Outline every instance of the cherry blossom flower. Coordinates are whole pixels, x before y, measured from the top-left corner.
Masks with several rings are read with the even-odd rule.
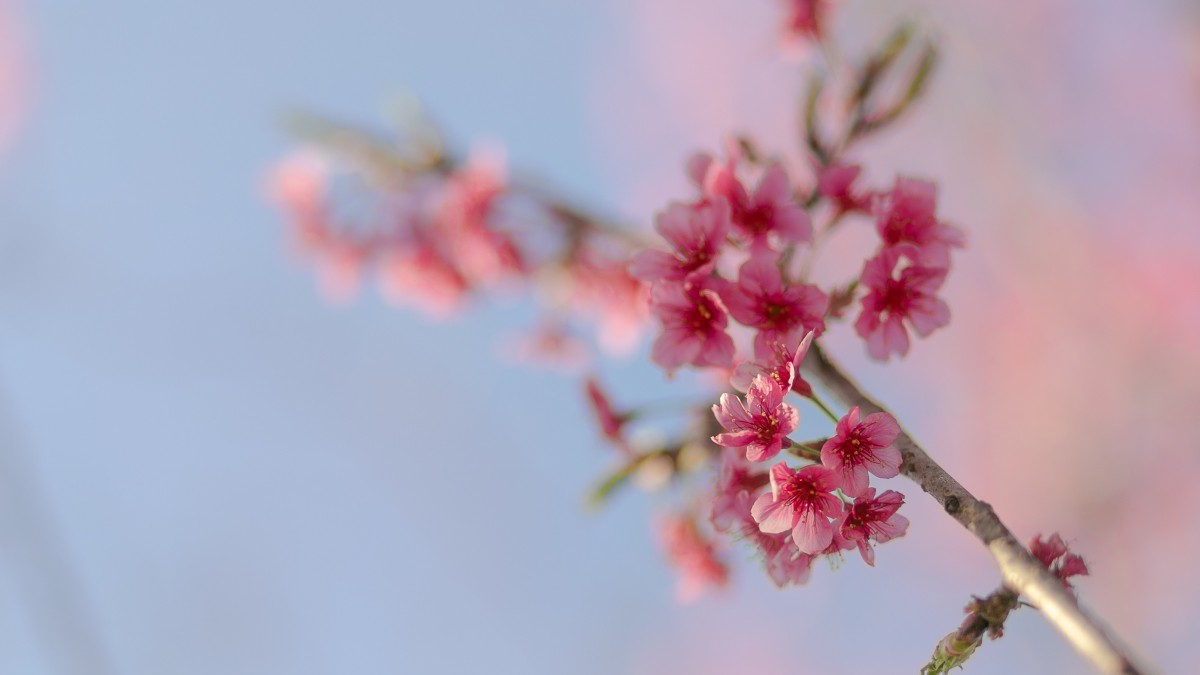
[[[743,453],[728,447],[722,451],[720,467],[714,491],[709,521],[718,532],[729,532],[741,521],[750,517],[750,506],[749,497],[768,484],[767,472],[760,469],[746,460]]]
[[[892,191],[878,200],[875,207],[877,228],[885,249],[905,244],[912,245],[904,251],[916,265],[931,268],[948,268],[950,264],[950,248],[963,246],[965,241],[961,231],[952,226],[939,222],[936,217],[936,185],[930,182],[898,176]]]
[[[706,274],[712,269],[723,245],[730,225],[730,212],[728,202],[722,198],[694,205],[672,204],[656,218],[656,230],[674,247],[671,252],[656,250],[643,251],[634,258],[630,269],[633,276],[651,282],[660,280],[683,281],[692,276]]]
[[[815,556],[800,552],[790,537],[783,535],[774,535],[775,549],[772,553],[764,553],[764,565],[769,577],[777,588],[784,588],[790,585],[800,586],[806,584],[811,574],[811,567]],[[763,535],[769,537],[773,535]]]
[[[443,317],[453,313],[460,305],[469,289],[468,283],[459,270],[435,248],[429,245],[418,244],[410,247],[395,248],[387,253],[381,262],[380,281],[385,297],[396,304],[412,304],[434,316]]]
[[[1040,535],[1035,536],[1029,544],[1030,552],[1044,565],[1069,589],[1074,588],[1068,581],[1069,576],[1088,575],[1089,571],[1085,563],[1079,555],[1069,552],[1067,545],[1058,533],[1054,533],[1047,540],[1043,541]]]
[[[466,277],[478,283],[493,283],[503,278],[524,276],[528,271],[523,255],[510,235],[494,228],[499,201],[506,191],[503,160],[484,158],[474,154],[467,162],[443,181],[434,221],[458,267]]]
[[[784,25],[785,41],[811,40],[821,40],[824,34],[826,0],[784,0],[786,7],[786,15]]]
[[[760,496],[752,505],[751,514],[763,532],[770,534],[791,531],[793,540],[801,553],[816,554],[829,547],[833,540],[833,529],[829,519],[840,515],[842,502],[830,492],[837,487],[837,477],[833,472],[819,465],[808,466],[794,471],[781,461],[772,467],[770,473],[771,491]]]
[[[730,382],[735,389],[742,392],[747,391],[754,377],[761,374],[766,375],[774,380],[786,391],[790,389],[805,397],[810,397],[813,391],[811,385],[800,375],[800,365],[811,344],[814,334],[809,330],[794,351],[783,342],[777,342],[769,352],[758,355],[758,360],[743,362],[736,368]]]
[[[707,200],[725,199],[730,206],[733,231],[754,248],[766,247],[771,233],[788,244],[812,241],[812,225],[808,214],[793,198],[788,176],[782,165],[772,164],[766,168],[753,192],[748,191],[736,174],[736,153],[730,152],[731,159],[726,163],[722,163],[707,155],[697,155],[688,162],[688,173],[700,186]]]
[[[576,314],[598,324],[598,344],[609,353],[624,354],[633,349],[644,332],[650,310],[647,285],[631,276],[625,263],[607,259],[590,250],[578,255],[568,268],[571,281],[569,303]]]
[[[745,406],[739,397],[726,393],[721,395],[719,404],[712,406],[713,414],[726,432],[712,437],[712,442],[725,447],[745,447],[747,460],[754,462],[766,461],[778,454],[788,441],[786,436],[798,426],[799,416],[798,410],[782,402],[787,391],[767,375],[755,376],[747,394]]]
[[[817,189],[819,193],[833,203],[835,210],[838,214],[853,212],[867,213],[871,210],[872,198],[870,193],[863,193],[855,188],[855,184],[861,172],[861,167],[857,165],[847,165],[835,163],[825,166],[817,166]]]
[[[861,277],[861,285],[869,290],[861,301],[861,312],[855,324],[856,333],[867,341],[868,353],[874,359],[887,361],[893,353],[902,356],[907,354],[910,343],[906,322],[922,337],[926,337],[934,330],[949,322],[949,309],[945,302],[934,294],[945,280],[947,270],[910,265],[901,270],[898,277],[893,276],[902,255],[912,250],[907,245],[882,250],[877,256],[866,261]]]
[[[781,589],[791,585],[803,585],[808,581],[814,556],[799,552],[789,532],[775,533],[764,533],[751,515],[754,491],[743,489],[730,496],[728,512],[730,520],[726,529],[721,531],[732,532],[740,538],[750,543],[762,557],[765,571],[776,587]],[[759,487],[765,486],[765,482]]]
[[[770,354],[777,344],[796,344],[805,333],[811,331],[819,335],[825,329],[824,318],[828,305],[828,296],[815,286],[802,284],[785,285],[775,255],[767,251],[754,255],[740,267],[737,284],[727,282],[721,286],[721,296],[734,319],[743,324],[758,329],[754,344],[756,355]]]
[[[860,421],[860,408],[854,407],[837,423],[835,435],[823,444],[821,451],[822,464],[839,475],[841,480],[840,488],[848,496],[857,497],[863,494],[868,486],[868,472],[880,478],[891,478],[898,475],[901,462],[901,453],[892,444],[900,433],[899,427],[892,415],[882,412],[870,414]]]
[[[681,573],[677,588],[677,597],[682,602],[692,602],[710,588],[724,586],[728,579],[728,567],[717,558],[714,544],[705,538],[690,515],[673,514],[660,520],[657,530],[657,536],[670,562]]]
[[[869,565],[874,566],[875,556],[871,542],[884,543],[905,534],[909,524],[908,519],[896,513],[904,502],[904,495],[891,490],[886,491],[876,497],[875,488],[868,488],[851,504],[846,504],[844,512],[838,520],[838,525],[842,536],[857,546],[864,561]]]
[[[699,283],[685,283],[660,282],[654,285],[651,292],[651,311],[659,317],[663,330],[652,346],[650,359],[670,373],[684,364],[725,368],[733,366],[734,346],[732,339],[726,332],[728,321],[726,309],[717,293]]]

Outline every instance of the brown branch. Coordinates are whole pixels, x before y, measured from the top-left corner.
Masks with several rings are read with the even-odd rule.
[[[1072,593],[1022,545],[1001,521],[990,505],[976,498],[922,449],[906,432],[902,431],[895,443],[903,458],[901,472],[937,500],[944,510],[986,545],[999,566],[1004,584],[1029,599],[1078,651],[1101,672],[1137,675],[1144,672],[1104,628],[1081,607]],[[847,406],[858,406],[864,414],[886,411],[883,407],[868,395],[854,382],[814,342],[804,362],[805,369]]]

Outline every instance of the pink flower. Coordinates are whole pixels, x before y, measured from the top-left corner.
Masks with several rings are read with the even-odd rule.
[[[740,268],[737,284],[724,283],[721,295],[733,318],[742,324],[759,329],[754,342],[756,355],[770,354],[777,344],[796,344],[805,332],[813,331],[819,335],[825,329],[824,318],[828,305],[828,296],[815,286],[802,284],[785,286],[776,258],[771,252],[763,251],[754,255]]]
[[[480,283],[491,283],[506,277],[524,276],[528,271],[523,255],[510,235],[495,229],[497,207],[506,190],[502,160],[482,158],[477,154],[471,157],[468,162],[445,179],[435,221],[458,267],[466,277]]]
[[[785,343],[777,342],[768,353],[756,355],[759,360],[742,362],[736,369],[730,381],[731,385],[737,390],[743,392],[747,391],[754,377],[761,374],[768,376],[780,385],[785,391],[789,389],[807,398],[812,395],[812,387],[800,374],[800,365],[811,344],[814,332],[808,331],[793,352]]]
[[[707,588],[724,586],[728,578],[728,568],[717,558],[714,545],[702,535],[693,519],[687,515],[671,515],[661,520],[657,529],[657,534],[670,562],[681,574],[677,589],[677,596],[682,603],[696,600]]]
[[[816,554],[829,547],[833,540],[833,529],[828,518],[841,514],[841,501],[830,492],[837,486],[837,476],[820,465],[807,466],[795,472],[784,463],[780,462],[770,470],[771,492],[762,494],[752,505],[751,513],[763,533],[779,533],[791,530],[793,540],[801,553]]]
[[[847,540],[856,544],[864,561],[869,565],[874,566],[875,555],[871,542],[884,543],[905,534],[910,523],[907,519],[896,512],[904,502],[904,495],[889,489],[876,497],[874,488],[867,488],[853,503],[845,505],[845,511],[839,519],[840,534]]]
[[[798,426],[799,416],[797,409],[782,402],[786,391],[772,379],[760,374],[753,380],[746,397],[747,405],[743,405],[741,398],[726,393],[721,395],[719,404],[712,407],[714,415],[726,432],[712,437],[712,442],[725,447],[745,447],[747,460],[754,462],[766,461],[777,455],[788,441],[786,436]]]
[[[1035,536],[1029,545],[1031,553],[1057,577],[1067,589],[1072,589],[1072,585],[1067,580],[1070,576],[1089,575],[1089,570],[1081,557],[1074,553],[1070,553],[1066,544],[1058,533],[1055,533],[1043,542],[1040,535]]]
[[[410,247],[396,248],[388,252],[381,262],[381,286],[386,298],[398,304],[412,304],[434,316],[442,317],[450,314],[460,305],[469,290],[469,285],[459,270],[436,249],[428,245],[418,244]]]
[[[747,462],[743,453],[728,447],[723,449],[710,515],[710,522],[718,532],[728,532],[741,522],[750,517],[750,505],[749,496],[767,485],[769,480],[766,472]]]
[[[931,268],[948,268],[950,263],[950,248],[964,246],[964,237],[957,228],[940,222],[936,219],[936,186],[930,182],[909,178],[897,177],[893,190],[878,201],[876,207],[877,229],[886,249],[906,244],[913,246],[905,251],[916,265]]]
[[[801,40],[820,40],[824,35],[825,10],[825,0],[785,0],[786,6],[786,16],[784,25],[785,39],[790,41]]]
[[[809,579],[814,556],[801,552],[787,535],[776,535],[775,540],[776,544],[775,549],[772,553],[764,553],[764,564],[768,575],[777,588],[783,588],[789,585],[803,586]]]
[[[874,413],[859,422],[860,408],[854,407],[836,424],[836,435],[826,441],[821,450],[821,460],[823,465],[841,476],[840,488],[848,496],[857,497],[863,494],[868,486],[868,472],[882,478],[891,478],[898,475],[902,457],[900,451],[891,446],[900,433],[899,426],[891,415],[883,412]]]
[[[812,241],[812,224],[807,212],[794,201],[787,173],[781,165],[773,164],[767,167],[752,194],[736,176],[736,155],[732,153],[728,163],[721,163],[707,155],[699,155],[690,160],[688,166],[689,175],[696,180],[709,200],[725,199],[729,203],[734,232],[756,247],[766,246],[768,235],[773,233],[783,242],[796,243]]]
[[[673,204],[657,216],[656,229],[674,247],[672,252],[653,250],[643,251],[634,258],[630,270],[635,277],[651,282],[663,279],[682,282],[692,275],[707,274],[713,267],[723,245],[730,225],[729,204],[723,198],[694,205]]]
[[[619,354],[626,353],[634,347],[644,331],[649,310],[647,285],[631,276],[625,264],[607,259],[589,248],[578,255],[568,268],[572,281],[569,301],[576,314],[593,321],[598,325],[598,342],[606,352]]]
[[[871,203],[871,195],[862,193],[855,189],[855,184],[861,172],[861,167],[857,165],[845,165],[836,163],[817,167],[818,192],[833,203],[836,213],[859,212],[867,213],[870,209]]]
[[[766,572],[776,587],[781,588],[791,585],[804,585],[809,577],[814,556],[800,552],[793,541],[790,533],[763,533],[751,514],[754,492],[743,489],[731,497],[729,510],[732,520],[728,529],[723,531],[735,530],[738,537],[749,542],[761,554]]]
[[[733,340],[726,332],[728,321],[726,310],[718,294],[698,283],[685,283],[661,282],[654,285],[651,292],[651,311],[661,319],[663,330],[652,346],[651,360],[670,372],[685,364],[725,368],[732,367],[734,348]]]
[[[861,301],[861,312],[855,324],[856,333],[867,341],[868,353],[877,360],[887,361],[892,353],[904,356],[908,351],[910,342],[905,322],[910,324],[920,337],[926,337],[935,329],[947,324],[949,320],[949,307],[934,294],[944,282],[947,270],[910,265],[901,270],[898,278],[892,276],[903,253],[912,249],[908,245],[882,250],[879,255],[866,261],[860,283],[869,290]]]
[[[624,425],[632,418],[629,413],[619,414],[615,412],[608,396],[595,377],[588,377],[585,383],[585,391],[590,408],[599,425],[603,436],[619,448],[628,452],[628,445],[623,432]]]

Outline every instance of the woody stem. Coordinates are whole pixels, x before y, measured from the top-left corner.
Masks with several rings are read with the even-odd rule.
[[[999,567],[1004,584],[1029,599],[1072,645],[1102,673],[1138,675],[1144,671],[1099,622],[1081,607],[1074,595],[1022,545],[998,517],[991,506],[975,497],[921,448],[903,429],[894,444],[904,457],[900,472],[937,500],[948,514],[979,539],[989,550]],[[819,381],[847,407],[857,406],[866,414],[887,411],[863,390],[814,342],[803,365],[806,371]]]

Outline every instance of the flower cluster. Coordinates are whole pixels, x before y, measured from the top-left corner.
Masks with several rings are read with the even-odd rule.
[[[754,463],[768,461],[792,443],[786,436],[798,425],[798,411],[783,402],[784,394],[793,388],[790,379],[780,383],[769,374],[755,375],[743,404],[739,398],[724,393],[712,413],[727,432],[713,437],[711,441],[726,448],[716,489],[711,520],[717,531],[729,531],[736,522],[740,534],[758,549],[775,584],[802,583],[814,557],[825,555],[840,556],[842,551],[857,548],[867,564],[874,565],[874,543],[883,543],[905,534],[909,521],[897,513],[904,497],[891,489],[878,495],[868,484],[870,473],[883,479],[897,476],[901,462],[900,452],[892,446],[901,431],[891,416],[878,412],[861,419],[859,408],[854,408],[838,421],[835,435],[822,444],[818,462],[809,455],[800,454],[812,463],[796,468],[782,461],[769,468],[767,484],[753,478],[765,472],[754,468]],[[792,562],[795,571],[803,559],[805,574],[782,575],[773,570],[780,558]],[[730,449],[745,447],[745,453],[730,454]]]
[[[935,215],[936,187],[930,182],[898,177],[891,192],[878,198],[874,208],[877,230],[881,240],[879,252],[864,264],[860,282],[868,291],[861,301],[861,312],[855,323],[855,330],[867,343],[869,353],[873,358],[886,361],[892,354],[906,356],[910,345],[908,326],[923,338],[949,322],[949,307],[936,294],[944,282],[950,267],[950,249],[963,246],[963,236],[956,228],[938,221]]]
[[[414,162],[399,148],[373,147],[368,162],[334,143],[281,161],[270,178],[271,197],[286,214],[299,252],[316,266],[324,289],[337,300],[353,296],[367,278],[374,278],[386,299],[440,317],[453,313],[475,295],[504,287],[533,288],[544,302],[544,316],[526,344],[528,356],[541,359],[566,358],[577,349],[567,320],[580,318],[597,323],[597,342],[609,352],[628,351],[639,339],[647,317],[648,287],[630,274],[626,262],[629,234],[607,227],[567,205],[509,183],[502,159],[478,152],[458,163],[438,154]],[[529,226],[540,226],[540,236],[530,236]]]

